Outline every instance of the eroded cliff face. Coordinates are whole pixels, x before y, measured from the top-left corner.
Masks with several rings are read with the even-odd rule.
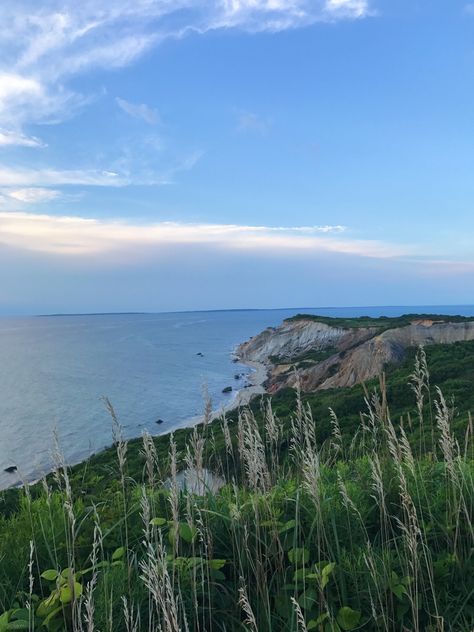
[[[378,376],[383,372],[385,365],[402,361],[408,348],[433,344],[448,344],[463,341],[474,340],[474,321],[458,322],[439,322],[427,319],[413,321],[406,326],[393,328],[382,331],[380,327],[350,328],[335,327],[309,319],[302,318],[294,321],[286,321],[277,328],[270,328],[239,346],[237,353],[240,358],[267,364],[269,377],[265,387],[270,392],[275,392],[282,388],[295,385],[298,380],[304,392],[340,387],[349,387]]]

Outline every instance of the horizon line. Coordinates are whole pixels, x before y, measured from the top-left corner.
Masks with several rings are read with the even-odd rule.
[[[297,310],[318,310],[341,309],[351,309],[404,308],[417,308],[421,307],[425,308],[440,307],[444,308],[461,307],[474,307],[474,304],[469,303],[443,304],[429,303],[431,304],[400,304],[376,305],[312,306],[293,306],[261,308],[231,308],[197,309],[167,310],[159,311],[129,311],[69,312],[35,313],[25,314],[0,314],[0,318],[22,317],[27,318],[65,317],[84,316],[104,316],[149,315],[174,314],[199,313],[242,312],[276,311]]]

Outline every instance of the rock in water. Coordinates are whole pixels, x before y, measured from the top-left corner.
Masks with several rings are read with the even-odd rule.
[[[13,473],[17,471],[17,467],[16,465],[12,465],[5,468],[4,471],[7,473]]]
[[[229,393],[233,390],[232,387],[233,386],[229,386],[225,387],[222,391],[222,393]]]

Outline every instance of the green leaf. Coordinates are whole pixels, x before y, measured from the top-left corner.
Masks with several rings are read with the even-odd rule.
[[[55,606],[59,598],[59,591],[55,590],[37,607],[40,608],[42,604],[47,609],[52,607]]]
[[[49,597],[40,602],[37,608],[36,613],[37,617],[43,618],[47,616],[51,611],[51,609],[55,607],[59,599],[59,591],[54,591]]]
[[[59,575],[58,571],[53,569],[49,569],[41,573],[41,577],[47,581],[55,581]]]
[[[282,534],[292,529],[296,526],[296,520],[293,519],[288,521],[279,529],[279,533]]]
[[[62,604],[67,604],[71,602],[72,600],[72,592],[69,586],[63,586],[60,591],[60,600]]]
[[[7,629],[8,622],[9,616],[9,611],[7,611],[1,614],[0,617],[0,632],[5,632]]]
[[[12,618],[16,619],[29,621],[30,617],[30,613],[28,609],[24,608],[20,608],[15,610],[12,612]]]
[[[12,614],[13,619],[22,619],[25,621],[29,621],[30,619],[30,611],[26,608],[17,608],[19,609],[13,611]]]
[[[309,559],[309,550],[305,548],[293,548],[288,552],[288,556],[289,560],[292,564],[299,565],[303,565],[308,563]]]
[[[209,567],[214,570],[220,570],[227,562],[227,560],[219,559],[212,559],[214,560],[209,560]]]
[[[343,606],[339,611],[336,618],[339,625],[343,630],[347,631],[354,630],[358,625],[360,621],[361,617],[361,613],[347,606]]]
[[[293,579],[294,582],[299,582],[300,580],[304,580],[306,577],[306,569],[304,568],[299,568],[294,572]]]
[[[323,590],[329,581],[330,577],[336,565],[335,563],[330,563],[323,567],[323,568],[321,572],[321,587]]]
[[[398,584],[393,586],[391,586],[391,588],[392,592],[396,595],[398,599],[402,600],[404,595],[408,592],[403,584]]]
[[[287,620],[292,616],[293,612],[293,607],[287,595],[283,593],[278,593],[275,598],[274,608],[278,614],[282,619]]]
[[[122,559],[124,556],[125,552],[125,548],[123,547],[119,547],[113,552],[112,557],[112,561],[116,561]]]
[[[311,610],[317,601],[317,595],[315,590],[309,589],[302,593],[299,598],[298,602],[301,608],[305,610]]]
[[[197,533],[195,528],[190,526],[188,523],[179,523],[179,535],[184,541],[188,543],[192,543],[195,538]]]
[[[62,606],[60,606],[51,612],[50,612],[47,617],[43,620],[42,625],[44,627],[48,627],[48,626],[51,621],[57,614],[62,612]]]
[[[327,620],[328,616],[329,616],[328,613],[324,613],[320,615],[315,619],[311,620],[310,620],[307,625],[307,630],[314,630]]]
[[[24,620],[17,620],[13,621],[10,621],[7,625],[6,629],[7,631],[14,630],[28,630],[29,628],[29,622]]]
[[[152,519],[151,518],[150,525],[154,526],[161,527],[167,524],[167,520],[164,518],[158,517],[156,517]]]
[[[60,599],[61,603],[66,604],[70,603],[74,597],[76,599],[81,596],[82,592],[82,585],[77,582],[73,582],[73,587],[74,589],[72,593],[71,588],[69,585],[61,587],[60,594]]]

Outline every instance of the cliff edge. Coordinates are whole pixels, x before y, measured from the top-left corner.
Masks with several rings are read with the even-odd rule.
[[[239,346],[236,353],[242,360],[264,363],[268,371],[268,379],[265,385],[268,392],[273,393],[285,387],[294,387],[298,379],[303,391],[307,392],[338,387],[349,387],[380,375],[387,364],[399,363],[404,359],[407,348],[437,344],[449,344],[457,342],[474,340],[474,320],[469,318],[422,315],[409,315],[392,319],[384,318],[336,319],[299,315],[285,321],[277,328],[269,328]]]

